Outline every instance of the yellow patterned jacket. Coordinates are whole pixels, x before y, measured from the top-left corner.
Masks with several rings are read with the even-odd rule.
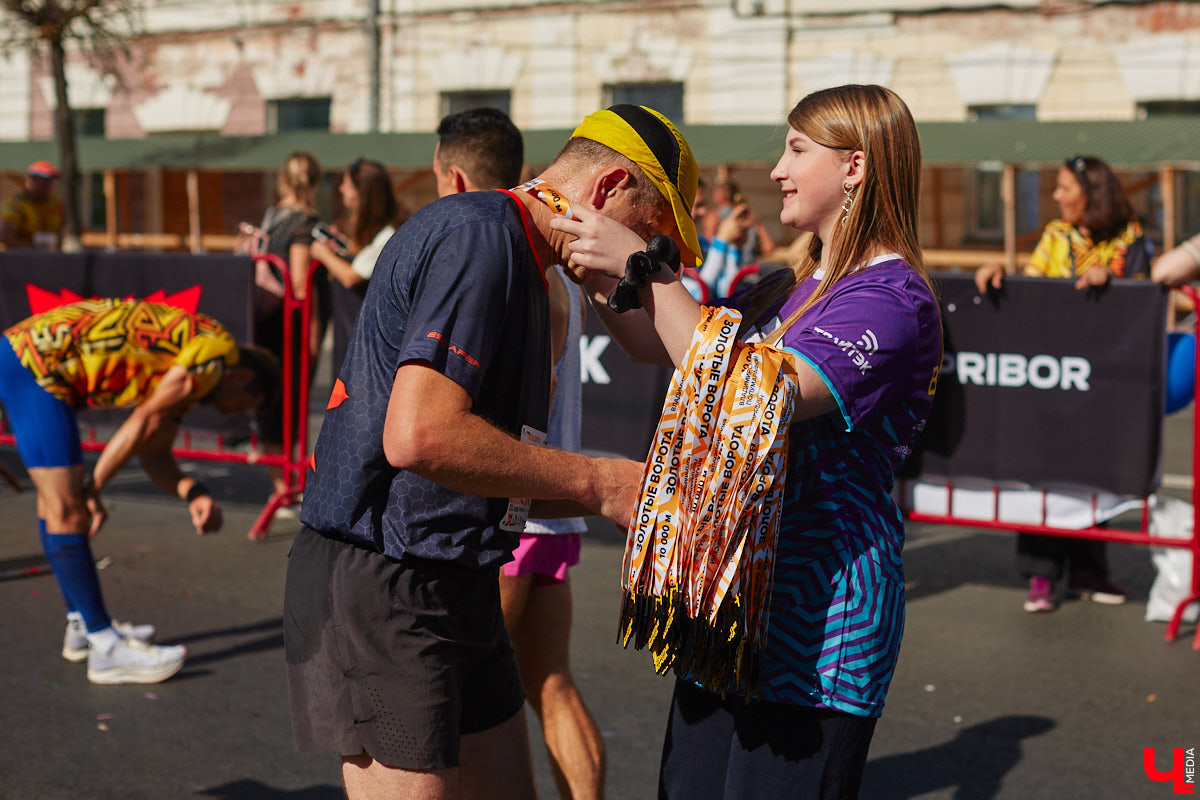
[[[21,363],[31,372],[42,387],[74,408],[85,406],[112,408],[134,406],[150,395],[164,373],[176,364],[190,371],[196,385],[188,407],[210,394],[220,381],[225,369],[237,363],[239,353],[232,337],[216,320],[168,305],[137,300],[93,299],[68,304],[29,317],[4,332]]]
[[[1062,278],[1079,276],[1092,266],[1108,267],[1117,277],[1139,277],[1126,274],[1126,254],[1130,246],[1143,236],[1143,231],[1139,223],[1131,221],[1122,232],[1113,238],[1097,244],[1068,222],[1056,219],[1047,225],[1025,271],[1025,275]]]
[[[15,238],[18,245],[27,246],[34,244],[34,235],[38,233],[47,233],[58,234],[63,224],[63,210],[61,202],[54,196],[39,198],[32,195],[28,190],[24,190],[11,198],[0,213],[0,218],[12,225]]]

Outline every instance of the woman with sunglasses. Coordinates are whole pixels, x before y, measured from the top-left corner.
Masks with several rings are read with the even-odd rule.
[[[1024,275],[1075,279],[1078,289],[1105,286],[1112,277],[1147,277],[1153,248],[1145,235],[1117,178],[1106,163],[1095,157],[1073,156],[1060,168],[1053,198],[1059,205],[1061,218],[1049,222],[1025,270]],[[1017,566],[1031,586],[1023,608],[1030,613],[1054,611],[1062,596],[1079,596],[1104,604],[1124,604],[1127,593],[1109,579],[1105,545],[1100,541],[1017,534]],[[1000,288],[1004,273],[1002,264],[983,266],[976,273],[976,283],[981,293]]]
[[[1081,289],[1106,285],[1112,277],[1144,277],[1148,275],[1152,249],[1116,176],[1103,160],[1088,156],[1073,156],[1060,167],[1053,198],[1060,208],[1060,217],[1047,225],[1029,263],[1024,269],[1024,275],[1076,279],[1076,287]],[[1003,264],[995,263],[981,267],[974,276],[981,294],[990,288],[1000,289],[1004,274]]]

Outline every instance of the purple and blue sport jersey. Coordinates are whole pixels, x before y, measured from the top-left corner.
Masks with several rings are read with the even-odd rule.
[[[403,363],[421,363],[459,384],[473,400],[473,412],[519,439],[524,425],[546,432],[550,381],[549,313],[546,283],[525,231],[524,207],[504,192],[471,192],[446,197],[424,207],[395,233],[378,257],[319,436],[307,479],[301,521],[315,531],[399,559],[407,556],[458,563],[469,568],[493,567],[510,559],[519,535],[499,528],[509,500],[462,494],[390,465],[383,451],[383,429],[396,372]]]
[[[895,475],[913,447],[930,413],[942,351],[940,312],[933,294],[919,275],[897,256],[886,256],[843,278],[784,334],[782,344],[818,372],[837,400],[839,411],[790,424],[787,487],[776,555],[761,699],[878,717],[897,659],[904,622],[903,519],[891,495]],[[795,290],[764,330],[769,332],[804,302],[820,282],[814,277]]]

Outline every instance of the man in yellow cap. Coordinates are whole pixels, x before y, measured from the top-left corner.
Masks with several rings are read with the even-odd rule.
[[[27,170],[25,188],[6,203],[0,215],[0,243],[8,248],[21,247],[36,247],[40,249],[57,250],[60,246],[63,221],[63,207],[61,202],[53,193],[54,183],[59,173],[49,161],[40,160],[32,163]]]
[[[521,682],[502,616],[497,573],[511,555],[527,518],[598,514],[625,526],[632,516],[643,464],[622,459],[596,459],[543,446],[550,403],[551,343],[546,269],[567,261],[569,237],[554,230],[550,221],[577,208],[612,217],[648,240],[660,232],[676,240],[689,266],[697,264],[699,248],[690,214],[698,170],[685,140],[665,117],[641,106],[618,106],[586,117],[554,162],[537,178],[512,190],[451,193],[410,217],[381,253],[325,416],[307,479],[300,531],[289,559],[284,617],[290,700],[297,749],[339,754],[348,798],[461,796],[520,799],[535,796]]]

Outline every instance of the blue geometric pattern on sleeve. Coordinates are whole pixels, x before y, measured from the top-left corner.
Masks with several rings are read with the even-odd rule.
[[[789,494],[785,499],[775,565],[761,695],[762,700],[833,709],[861,716],[879,716],[895,667],[904,624],[904,577],[900,556],[904,533],[902,518],[886,490],[881,493],[880,476],[889,475],[884,486],[891,487],[888,447],[869,440],[858,431],[837,431],[837,414],[793,424],[789,442]]]

